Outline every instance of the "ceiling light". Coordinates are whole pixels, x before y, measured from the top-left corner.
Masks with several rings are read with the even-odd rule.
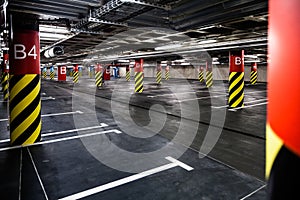
[[[180,44],[172,44],[163,46],[159,47],[157,47],[154,49],[158,51],[161,50],[167,50],[174,49],[182,47],[182,45]]]
[[[40,25],[39,27],[39,31],[42,32],[57,33],[66,34],[71,33],[66,29],[68,28],[55,26],[44,25]]]
[[[256,55],[244,55],[245,58],[251,58],[255,59],[259,57]]]
[[[214,25],[208,25],[210,26],[206,26],[198,29],[199,30],[204,30],[213,28],[217,27]]]
[[[50,33],[46,33],[40,32],[40,35],[41,39],[44,38],[50,38],[63,39],[67,38],[67,35],[60,34]]]
[[[217,40],[216,40],[210,39],[212,40],[204,40],[197,43],[199,44],[205,44],[217,42]]]

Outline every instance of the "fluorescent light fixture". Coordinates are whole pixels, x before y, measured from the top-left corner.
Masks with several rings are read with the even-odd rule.
[[[221,63],[217,61],[213,61],[212,64],[219,64]]]
[[[53,38],[60,39],[64,39],[68,37],[67,35],[60,34],[50,33],[46,33],[40,32],[40,35],[41,39],[46,38]]]
[[[187,62],[184,62],[179,65],[182,65],[187,66],[191,65],[191,64]]]
[[[126,63],[130,62],[130,60],[124,60],[120,59],[122,60],[117,60],[117,62]]]
[[[62,27],[53,26],[45,25],[40,25],[39,27],[39,31],[42,32],[55,33],[66,34],[71,33],[66,29],[68,28]]]
[[[161,50],[169,50],[179,48],[183,46],[180,44],[171,44],[170,45],[160,46],[162,47],[157,47],[154,49],[158,51]]]
[[[259,57],[256,55],[244,55],[245,58],[251,58],[255,59]]]
[[[217,27],[215,25],[212,25],[204,27],[197,29],[200,30],[204,30],[213,28]]]
[[[244,61],[244,63],[251,63],[256,62],[257,63],[262,61],[259,60],[246,60],[248,61]]]
[[[197,43],[199,44],[205,44],[217,42],[217,40],[216,40],[210,39],[212,40],[204,40]]]

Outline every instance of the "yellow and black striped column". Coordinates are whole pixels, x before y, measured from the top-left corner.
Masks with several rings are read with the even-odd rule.
[[[46,79],[47,77],[47,68],[43,68],[43,78]]]
[[[6,101],[8,100],[9,96],[9,65],[8,63],[9,59],[9,55],[6,49],[3,53],[3,71],[1,83],[2,84],[3,96],[3,100]]]
[[[13,56],[10,56],[10,72],[11,72],[9,88],[10,94],[9,102],[10,118],[10,141],[12,145],[28,145],[40,141],[41,137],[41,106],[40,91],[41,87],[40,78],[40,48],[38,26],[37,17],[35,20],[31,17],[27,19],[26,17],[22,16],[13,15],[12,20],[13,23],[12,27],[14,36],[10,44],[10,48]],[[25,53],[31,51],[31,54]]]
[[[208,60],[206,63],[206,84],[207,88],[209,88],[213,86],[213,73],[212,64],[212,60]]]
[[[130,67],[128,66],[126,66],[126,81],[130,81]]]
[[[55,75],[54,68],[52,65],[50,68],[50,80],[54,80]]]
[[[79,66],[78,69],[79,73],[79,77],[82,77],[83,73],[82,72],[82,66]]]
[[[254,85],[257,83],[258,76],[257,71],[257,63],[252,63],[251,66],[250,82],[253,86]]]
[[[170,67],[168,64],[165,69],[165,80],[169,80],[170,78]]]
[[[9,96],[9,73],[7,72],[3,72],[2,82],[3,94],[3,100],[6,101],[8,100]]]
[[[299,42],[300,28],[299,19],[300,15],[299,10],[300,4],[300,0],[289,0],[288,2],[275,0],[269,0],[269,38],[268,45],[269,52],[268,73],[268,98],[267,115],[266,138],[266,177],[268,181],[267,188],[267,200],[288,199],[299,199],[300,195],[299,187],[300,175],[300,131],[299,127],[300,115],[300,109],[299,105],[300,99],[299,66],[294,63],[299,63]],[[282,74],[283,65],[284,67],[287,63],[291,63],[286,71]],[[289,13],[283,17],[284,13]]]
[[[88,73],[89,77],[89,78],[93,78],[93,69],[94,71],[93,66],[90,66],[88,71],[89,75]]]
[[[242,107],[244,104],[244,49],[240,51],[230,52],[229,61],[230,68],[229,79],[229,95],[228,104],[230,108]]]
[[[162,68],[160,60],[159,62],[158,60],[157,65],[156,78],[156,82],[157,84],[161,84],[162,78]]]
[[[204,71],[203,67],[200,67],[198,77],[200,83],[203,83],[204,81]]]
[[[103,85],[103,69],[101,65],[99,64],[98,64],[95,69],[96,74],[95,75],[95,83],[97,87],[102,87]]]
[[[73,77],[73,69],[69,69],[69,76],[72,77]]]
[[[73,82],[74,84],[78,83],[79,79],[79,76],[78,65],[75,65],[73,68]]]
[[[135,93],[142,93],[144,89],[144,85],[143,78],[144,80],[143,63],[143,59],[139,59],[135,61],[135,67],[134,65],[135,73]]]

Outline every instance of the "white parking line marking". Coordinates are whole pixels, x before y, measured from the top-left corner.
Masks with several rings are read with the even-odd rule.
[[[206,90],[208,91],[199,91],[187,92],[183,92],[179,93],[181,92],[175,93],[166,94],[154,95],[149,95],[146,97],[151,98],[159,97],[168,96],[172,96],[176,94],[176,95],[187,94],[203,93],[205,92],[208,93],[216,93],[225,94],[224,91],[212,91]]]
[[[257,100],[250,101],[246,102],[243,103],[248,104],[258,102],[265,101],[268,99],[259,99]],[[229,105],[226,105],[222,106],[211,106],[211,108],[218,109],[223,108],[227,108],[228,106]]]
[[[114,133],[118,134],[122,133],[122,132],[116,129],[111,129],[113,130],[110,130],[98,132],[88,134],[72,136],[70,137],[56,139],[45,141],[39,142],[32,144],[24,146],[17,146],[1,148],[0,151],[0,152],[10,150],[17,149],[25,147],[36,146],[44,144],[48,144],[60,142],[65,141],[77,139],[88,137],[99,135],[105,134],[108,133]]]
[[[239,200],[244,200],[249,197],[256,193],[265,187],[267,186],[265,185],[262,186],[251,193],[244,197]]]
[[[45,188],[38,172],[37,168],[35,164],[31,153],[28,147],[27,146],[27,150],[28,152],[32,163],[38,179],[40,184],[46,200],[47,200],[49,199],[45,190]]]
[[[167,160],[171,161],[171,163],[155,168],[136,174],[125,178],[108,183],[91,189],[75,194],[59,199],[60,200],[70,200],[79,199],[98,193],[129,183],[146,177],[169,169],[174,168],[178,166],[183,168],[189,171],[194,169],[193,168],[171,157],[166,157]]]
[[[48,97],[41,97],[41,101],[51,100],[55,100],[56,99],[50,96]]]
[[[95,129],[100,128],[107,127],[108,125],[104,123],[101,123],[100,126],[86,127],[87,128],[74,129],[62,131],[49,133],[42,134],[43,137],[58,135],[68,133],[82,131]]]
[[[66,115],[75,114],[83,114],[83,112],[81,111],[77,111],[73,112],[69,112],[61,113],[57,113],[49,114],[41,115],[41,117],[45,117],[56,116]],[[0,122],[7,121],[9,120],[7,119],[0,119]]]
[[[229,109],[229,111],[234,111],[246,108],[253,107],[257,106],[264,105],[268,104],[268,102],[262,102],[264,103],[255,104],[241,107]]]
[[[221,95],[213,96],[199,97],[200,98],[186,99],[180,100],[177,102],[183,102],[197,100],[207,99],[214,98],[224,97],[228,94],[224,95]]]
[[[23,161],[22,150],[21,148],[20,155],[20,160],[19,175],[19,191],[18,200],[21,200],[21,196],[22,186],[22,173]]]
[[[90,130],[100,128],[107,127],[108,125],[104,123],[100,123],[100,126],[87,127],[78,129],[74,129],[62,131],[54,132],[46,133],[42,134],[42,137],[46,137],[50,136],[59,135],[67,133],[69,133],[81,131]],[[9,139],[3,139],[5,140],[0,140],[0,144],[3,143],[9,142],[11,140]]]
[[[65,115],[76,114],[83,114],[83,112],[81,111],[76,111],[74,112],[69,112],[61,113],[57,113],[49,114],[41,115],[42,117],[57,116]]]

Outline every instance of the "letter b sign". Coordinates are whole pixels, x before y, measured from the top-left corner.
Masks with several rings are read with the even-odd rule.
[[[241,65],[242,63],[242,58],[240,57],[235,57],[235,65]]]
[[[60,74],[66,74],[66,67],[60,67]]]

